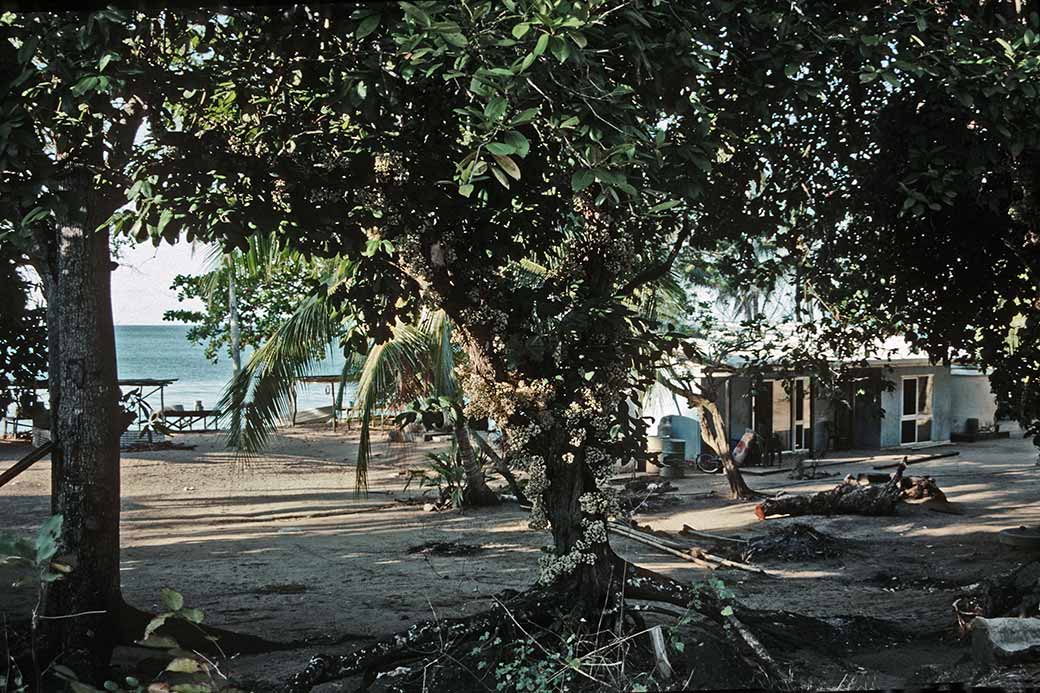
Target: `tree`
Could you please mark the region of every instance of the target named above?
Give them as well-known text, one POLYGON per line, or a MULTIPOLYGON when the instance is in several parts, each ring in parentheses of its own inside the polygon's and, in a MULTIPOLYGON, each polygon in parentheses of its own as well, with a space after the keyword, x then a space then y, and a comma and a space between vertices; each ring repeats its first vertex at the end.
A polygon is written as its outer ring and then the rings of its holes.
MULTIPOLYGON (((137 136, 147 118, 154 133, 170 123, 162 117, 166 96, 178 88, 187 47, 198 45, 200 30, 182 15, 157 17, 111 9, 94 13, 26 14, 4 13, 0 19, 0 235, 6 253, 12 248, 25 255, 41 277, 46 302, 48 370, 52 419, 52 512, 63 516, 60 551, 74 571, 47 587, 45 606, 51 638, 48 650, 83 674, 101 681, 118 634, 117 622, 122 603, 119 575, 119 435, 129 422, 119 406, 110 294, 109 218, 148 183, 133 181, 135 159, 145 149, 137 136)), ((134 234, 164 233, 163 219, 155 227, 134 229, 134 234)))
POLYGON ((218 248, 209 254, 206 271, 199 275, 179 275, 174 279, 173 288, 181 302, 199 298, 205 303, 205 310, 169 310, 163 315, 164 320, 190 324, 186 339, 204 347, 206 358, 216 362, 221 351, 225 350, 229 356, 233 353, 231 295, 235 296, 235 314, 239 332, 238 349, 257 348, 285 320, 290 316, 311 288, 319 268, 280 247, 267 236, 250 237, 247 251, 237 249, 225 254, 218 248))
MULTIPOLYGON (((703 190, 690 164, 710 169, 718 157, 709 117, 720 96, 699 88, 717 57, 709 47, 713 34, 693 10, 642 4, 629 12, 567 5, 544 11, 535 3, 482 3, 471 9, 434 3, 297 9, 285 14, 242 13, 225 26, 224 65, 235 99, 201 95, 182 115, 202 171, 218 156, 224 178, 235 181, 237 204, 230 204, 194 173, 172 171, 152 187, 186 224, 188 207, 219 209, 210 228, 192 228, 198 234, 270 227, 304 253, 345 256, 350 277, 332 295, 355 325, 348 342, 358 350, 390 340, 394 324, 413 322, 424 304, 446 311, 466 352, 468 415, 493 418, 506 431, 510 455, 528 471, 536 525, 551 528, 555 547, 544 563, 543 581, 578 596, 579 607, 597 610, 619 586, 624 564, 608 548, 604 520, 614 501, 600 485, 615 461, 645 455, 645 423, 628 413, 670 338, 625 304, 634 292, 668 271, 679 249, 695 235, 690 218, 703 190), (535 280, 519 269, 526 258, 548 266, 547 276, 535 280), (274 82, 252 78, 259 63, 278 75, 274 82), (324 60, 336 67, 330 72, 314 69, 324 60), (403 117, 422 110, 423 119, 403 117)), ((143 209, 125 216, 127 226, 140 218, 143 209)), ((722 239, 697 237, 703 248, 722 239)))
MULTIPOLYGON (((413 322, 424 306, 446 311, 466 353, 468 414, 491 417, 505 429, 511 455, 530 473, 535 525, 550 528, 555 546, 544 562, 543 581, 580 595, 584 607, 603 604, 625 567, 607 545, 603 521, 613 502, 600 484, 613 462, 644 455, 645 423, 629 414, 656 369, 680 340, 630 308, 631 294, 671 269, 680 251, 731 253, 734 264, 761 269, 755 238, 776 246, 769 272, 795 271, 799 288, 813 243, 833 236, 843 220, 824 222, 812 206, 838 187, 831 209, 853 188, 851 169, 831 167, 833 157, 856 158, 842 125, 858 133, 871 119, 843 105, 890 103, 892 77, 861 78, 863 63, 886 46, 872 31, 890 24, 908 34, 917 13, 932 13, 937 32, 972 42, 975 35, 930 4, 902 8, 896 21, 857 6, 797 12, 768 3, 683 6, 637 3, 632 6, 482 2, 460 7, 428 1, 377 7, 364 4, 239 13, 216 29, 221 51, 219 90, 193 92, 181 106, 182 130, 168 141, 189 149, 198 170, 164 168, 149 193, 165 203, 123 215, 125 225, 156 217, 162 207, 193 234, 235 243, 251 229, 270 229, 307 255, 344 257, 348 268, 331 296, 355 325, 347 341, 359 350, 391 339, 395 324, 413 322), (533 279, 519 269, 531 259, 550 268, 544 277, 533 279)), ((867 343, 877 335, 866 328, 851 330, 848 345, 867 343)), ((931 80, 925 60, 908 68, 931 80)))

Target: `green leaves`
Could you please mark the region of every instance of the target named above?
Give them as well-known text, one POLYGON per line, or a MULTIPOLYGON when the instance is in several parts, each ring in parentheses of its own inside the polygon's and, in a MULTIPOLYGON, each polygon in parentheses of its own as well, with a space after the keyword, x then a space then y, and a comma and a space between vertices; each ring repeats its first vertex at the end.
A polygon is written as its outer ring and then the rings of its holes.
POLYGON ((500 168, 513 178, 517 180, 521 179, 521 173, 519 168, 515 162, 509 156, 493 154, 493 157, 500 168))
POLYGON ((109 63, 115 60, 117 61, 121 59, 119 54, 108 50, 100 59, 98 63, 98 72, 104 72, 109 63))
POLYGON ((492 142, 487 145, 487 150, 494 155, 505 157, 515 154, 522 158, 526 157, 529 151, 529 142, 522 134, 516 131, 507 131, 503 136, 504 142, 492 142))
POLYGON ((514 38, 521 39, 530 29, 530 24, 526 23, 521 23, 514 26, 511 32, 514 38))
POLYGON ((487 145, 487 149, 494 155, 504 156, 515 153, 515 148, 511 145, 498 142, 493 142, 487 145))
POLYGON ((37 535, 35 543, 36 556, 35 558, 37 565, 42 565, 49 562, 52 557, 57 553, 63 519, 62 515, 58 514, 50 517, 41 527, 37 535))
MULTIPOLYGON (((530 149, 530 144, 528 140, 524 135, 514 130, 506 132, 503 136, 509 146, 511 146, 516 154, 522 158, 526 157, 530 149)), ((514 152, 505 152, 508 154, 514 152)))
POLYGON ((579 192, 585 189, 595 181, 595 176, 590 170, 581 170, 574 173, 571 178, 571 187, 574 192, 579 192))
POLYGON ((540 110, 537 106, 533 108, 528 108, 521 112, 510 121, 510 125, 516 126, 530 122, 537 116, 540 110))
POLYGON ((366 17, 360 21, 354 35, 358 39, 364 38, 376 30, 381 21, 381 14, 373 14, 366 17))
POLYGON ((432 23, 430 16, 422 9, 410 2, 401 1, 399 5, 405 14, 424 27, 429 28, 432 23))
POLYGON ((492 122, 500 120, 504 115, 507 109, 508 105, 507 101, 501 96, 494 96, 486 105, 483 112, 484 116, 487 120, 492 122))
POLYGON ((542 33, 539 37, 532 52, 532 56, 538 57, 544 54, 549 42, 549 34, 542 33))
POLYGON ((669 200, 654 206, 650 208, 649 212, 652 214, 668 210, 680 204, 680 200, 669 200))
POLYGON ((183 608, 184 604, 183 596, 178 592, 170 588, 163 587, 160 592, 160 598, 165 607, 170 611, 176 612, 183 608))

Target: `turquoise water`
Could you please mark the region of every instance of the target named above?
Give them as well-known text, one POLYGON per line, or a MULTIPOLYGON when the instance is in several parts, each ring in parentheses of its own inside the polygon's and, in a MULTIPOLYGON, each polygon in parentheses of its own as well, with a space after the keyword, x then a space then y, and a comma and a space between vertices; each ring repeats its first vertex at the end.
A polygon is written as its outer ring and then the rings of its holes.
MULTIPOLYGON (((162 325, 124 325, 115 327, 118 375, 120 379, 147 378, 177 380, 165 390, 165 406, 180 404, 187 409, 194 409, 196 401, 200 401, 207 410, 216 406, 232 375, 232 367, 229 356, 223 355, 216 364, 205 359, 203 348, 191 343, 185 338, 190 326, 174 324, 162 325)), ((299 388, 298 394, 298 408, 302 409, 331 405, 331 396, 324 385, 315 384, 299 388)), ((317 366, 312 373, 323 375, 340 373, 345 362, 339 350, 330 349, 332 355, 317 366)), ((345 405, 352 400, 349 389, 344 399, 345 405)), ((243 353, 243 363, 247 361, 250 351, 243 353)), ((158 406, 157 398, 153 405, 158 406)))

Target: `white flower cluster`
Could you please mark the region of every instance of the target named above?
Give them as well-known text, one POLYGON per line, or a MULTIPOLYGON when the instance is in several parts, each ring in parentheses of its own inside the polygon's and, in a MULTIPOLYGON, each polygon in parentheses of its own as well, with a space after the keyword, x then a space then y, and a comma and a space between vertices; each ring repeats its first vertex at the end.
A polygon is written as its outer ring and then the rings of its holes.
POLYGON ((555 582, 561 577, 571 573, 582 564, 591 565, 595 562, 594 546, 607 542, 607 533, 605 524, 601 519, 587 518, 583 521, 583 534, 574 544, 569 552, 561 556, 555 556, 551 554, 545 554, 540 559, 540 571, 539 582, 544 585, 549 585, 555 582))
POLYGON ((530 455, 519 458, 522 468, 528 473, 528 481, 525 494, 532 504, 531 517, 529 524, 530 529, 541 530, 546 529, 549 524, 544 505, 544 493, 549 489, 549 482, 546 472, 546 465, 543 456, 530 455))

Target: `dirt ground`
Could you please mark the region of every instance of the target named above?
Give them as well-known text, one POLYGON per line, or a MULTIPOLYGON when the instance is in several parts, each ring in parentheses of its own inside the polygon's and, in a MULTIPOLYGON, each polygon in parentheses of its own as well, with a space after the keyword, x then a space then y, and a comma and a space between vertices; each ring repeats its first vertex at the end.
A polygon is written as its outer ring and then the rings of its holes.
MULTIPOLYGON (((184 594, 186 604, 204 609, 207 623, 291 644, 282 651, 232 659, 227 668, 235 678, 260 684, 282 682, 315 652, 345 652, 428 618, 463 615, 487 608, 491 596, 507 588, 522 589, 535 579, 538 552, 549 536, 528 529, 526 513, 514 505, 466 513, 424 511, 415 488, 403 491, 406 470, 420 466, 425 453, 446 448, 444 443, 377 444, 369 475, 369 496, 355 498, 353 471, 356 437, 345 431, 295 429, 279 432, 264 457, 241 462, 225 449, 220 434, 184 434, 176 439, 196 449, 127 453, 123 455, 122 578, 126 601, 141 608, 158 609, 159 588, 171 586, 184 594), (460 542, 480 548, 469 556, 443 556, 409 550, 432 541, 460 542)), ((764 557, 759 564, 774 573, 768 577, 726 569, 716 572, 747 606, 827 617, 860 614, 884 619, 915 632, 916 640, 887 650, 861 652, 839 667, 820 667, 815 684, 829 688, 905 687, 975 675, 968 667, 966 646, 957 641, 951 604, 959 588, 1039 556, 998 543, 999 529, 1040 523, 1040 471, 1031 441, 1015 438, 935 449, 960 451, 960 455, 913 465, 909 473, 931 475, 963 514, 938 513, 926 506, 906 505, 897 516, 755 519, 751 504, 728 501, 723 477, 701 474, 675 481, 677 503, 635 518, 660 530, 695 529, 748 538, 801 521, 838 540, 840 555, 795 561, 764 557)), ((0 490, 0 529, 31 536, 48 513, 49 465, 42 461, 0 490)), ((794 482, 785 475, 747 476, 750 486, 768 493, 816 491, 831 487, 843 477, 901 457, 894 453, 822 469, 833 477, 794 482)), ((630 560, 688 582, 703 579, 705 570, 616 536, 616 550, 630 560)), ((14 620, 32 608, 32 591, 6 589, 9 575, 0 571, 0 611, 14 620)), ((23 444, 0 443, 0 471, 28 450, 23 444)), ((1038 670, 1029 669, 1022 682, 1040 681, 1038 670)), ((341 690, 340 683, 319 690, 341 690)))

